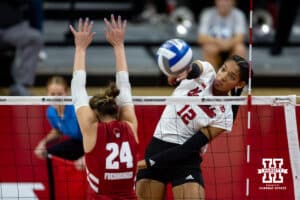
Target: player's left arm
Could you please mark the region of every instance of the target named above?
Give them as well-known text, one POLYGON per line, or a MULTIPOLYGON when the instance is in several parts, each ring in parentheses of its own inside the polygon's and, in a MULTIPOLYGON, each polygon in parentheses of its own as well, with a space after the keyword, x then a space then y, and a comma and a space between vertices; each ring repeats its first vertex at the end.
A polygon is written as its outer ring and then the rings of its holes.
POLYGON ((126 20, 122 20, 121 16, 119 16, 115 19, 114 15, 111 15, 111 20, 105 19, 104 20, 106 26, 105 33, 106 40, 110 43, 114 50, 115 61, 116 79, 116 84, 120 91, 118 98, 118 104, 120 108, 120 120, 125 121, 132 127, 136 141, 138 141, 137 130, 137 120, 134 107, 132 100, 131 87, 129 76, 124 42, 126 30, 127 22, 126 20))
POLYGON ((221 128, 213 127, 209 126, 209 127, 201 129, 202 134, 206 136, 209 141, 209 142, 216 138, 218 136, 223 132, 225 131, 225 130, 221 128))
POLYGON ((155 165, 157 167, 170 165, 185 161, 191 158, 189 157, 195 153, 199 153, 201 148, 210 142, 218 136, 223 132, 224 132, 224 129, 220 128, 212 127, 207 127, 201 129, 185 142, 181 145, 179 145, 175 147, 170 148, 164 151, 147 158, 144 159, 146 160, 139 161, 138 166, 140 168, 151 167, 155 165))

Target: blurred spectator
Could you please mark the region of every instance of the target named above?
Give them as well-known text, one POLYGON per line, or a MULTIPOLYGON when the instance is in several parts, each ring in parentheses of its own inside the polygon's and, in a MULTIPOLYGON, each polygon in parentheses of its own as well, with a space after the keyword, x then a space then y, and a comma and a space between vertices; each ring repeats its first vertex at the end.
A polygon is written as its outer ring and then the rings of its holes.
POLYGON ((12 68, 12 76, 14 80, 14 84, 10 88, 10 95, 17 95, 26 96, 30 94, 28 87, 33 85, 35 77, 39 51, 41 50, 43 44, 41 34, 36 30, 31 28, 25 20, 24 15, 24 8, 28 5, 28 1, 22 0, 2 0, 0 3, 0 40, 9 44, 16 47, 18 58, 18 62, 12 68))
POLYGON ((69 23, 64 33, 64 36, 65 40, 70 41, 72 38, 73 40, 73 35, 69 29, 69 25, 75 26, 74 25, 75 20, 76 22, 77 17, 75 7, 76 0, 70 0, 68 1, 70 6, 69 11, 67 16, 68 16, 69 23))
MULTIPOLYGON (((42 159, 46 159, 47 164, 49 187, 50 199, 54 199, 55 193, 54 186, 53 171, 52 160, 49 155, 53 155, 65 159, 74 161, 75 168, 82 171, 85 167, 84 153, 81 133, 78 122, 76 116, 75 109, 73 105, 52 105, 47 108, 46 115, 51 127, 51 129, 47 135, 39 142, 34 151, 34 153, 38 158, 42 159)), ((63 77, 57 76, 52 76, 48 81, 46 85, 47 95, 50 96, 66 96, 68 93, 68 85, 66 81, 63 77)))
MULTIPOLYGON (((10 86, 13 82, 13 80, 10 72, 11 70, 12 63, 14 62, 15 56, 15 47, 0 40, 0 59, 1 63, 0 74, 0 88, 10 86)), ((1 93, 4 92, 0 90, 0 96, 4 95, 8 95, 5 93, 1 93)))
POLYGON ((203 60, 207 60, 209 62, 218 70, 222 62, 229 56, 235 54, 246 58, 246 48, 244 42, 246 31, 246 18, 244 13, 235 7, 235 0, 215 0, 215 6, 206 9, 201 13, 199 22, 198 35, 198 43, 202 46, 203 54, 203 60))
POLYGON ((214 2, 212 1, 190 0, 177 0, 177 7, 182 6, 188 7, 193 13, 194 14, 194 18, 198 20, 199 15, 202 11, 204 9, 208 7, 210 7, 214 5, 214 2))
MULTIPOLYGON (((27 15, 29 20, 30 26, 34 28, 39 31, 40 31, 41 35, 43 32, 44 14, 44 10, 43 6, 44 0, 30 0, 29 2, 29 6, 27 10, 27 15)), ((39 52, 39 56, 40 60, 44 60, 47 58, 47 54, 44 48, 39 52)))
MULTIPOLYGON (((76 116, 74 106, 72 105, 54 105, 48 107, 47 112, 47 118, 51 126, 51 130, 49 132, 39 143, 35 149, 34 153, 37 157, 42 159, 46 158, 47 154, 51 154, 68 160, 76 160, 82 157, 84 153, 83 150, 82 137, 79 126, 76 116)), ((52 76, 48 81, 46 87, 48 96, 68 96, 68 86, 66 81, 63 77, 57 76, 52 76)))
POLYGON ((277 21, 277 25, 273 42, 271 49, 271 55, 279 55, 282 53, 282 49, 284 45, 288 42, 291 32, 294 23, 297 15, 297 11, 299 8, 299 0, 291 0, 287 1, 281 0, 280 3, 279 7, 279 11, 277 21))
POLYGON ((41 32, 43 32, 43 25, 44 17, 43 0, 30 0, 29 3, 28 14, 29 22, 31 26, 32 27, 40 31, 41 32))
POLYGON ((139 2, 138 0, 134 0, 136 10, 142 10, 142 11, 138 17, 133 20, 140 22, 147 21, 154 23, 155 23, 161 20, 165 17, 166 19, 167 14, 173 11, 176 5, 176 0, 143 0, 139 2))

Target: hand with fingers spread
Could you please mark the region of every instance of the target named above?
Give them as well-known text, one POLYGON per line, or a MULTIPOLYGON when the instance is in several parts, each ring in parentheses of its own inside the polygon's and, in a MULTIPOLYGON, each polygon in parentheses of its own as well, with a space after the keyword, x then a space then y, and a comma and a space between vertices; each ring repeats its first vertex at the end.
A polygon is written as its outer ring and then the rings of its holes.
POLYGON ((106 40, 113 46, 123 45, 124 44, 124 40, 126 28, 127 21, 125 20, 122 21, 121 16, 118 16, 117 21, 114 16, 115 15, 111 15, 111 20, 109 21, 108 19, 104 18, 104 21, 106 25, 105 34, 106 40))
POLYGON ((92 32, 93 26, 93 21, 90 21, 87 17, 83 23, 83 20, 80 18, 78 22, 78 25, 77 30, 71 25, 70 24, 70 29, 74 36, 74 39, 76 48, 86 49, 89 46, 93 39, 96 33, 94 32, 92 32))

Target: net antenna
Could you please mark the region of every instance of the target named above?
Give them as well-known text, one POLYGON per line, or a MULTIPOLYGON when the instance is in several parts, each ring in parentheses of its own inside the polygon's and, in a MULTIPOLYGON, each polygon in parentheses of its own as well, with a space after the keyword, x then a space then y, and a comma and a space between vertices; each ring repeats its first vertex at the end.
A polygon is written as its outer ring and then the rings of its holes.
MULTIPOLYGON (((249 63, 248 82, 248 87, 247 106, 247 133, 248 135, 251 134, 252 129, 251 128, 251 124, 252 104, 252 80, 251 76, 252 66, 252 54, 253 34, 253 0, 249 0, 249 56, 248 54, 249 58, 248 57, 249 63)), ((246 156, 247 162, 247 164, 250 164, 250 144, 247 144, 246 148, 246 152, 247 158, 246 156)), ((249 189, 250 183, 249 176, 247 176, 246 179, 246 197, 249 197, 249 189)))
POLYGON ((252 80, 251 76, 252 66, 252 52, 253 36, 253 0, 250 0, 250 4, 249 21, 249 53, 248 57, 249 55, 248 61, 249 59, 249 67, 248 82, 248 95, 251 96, 252 86, 252 80))

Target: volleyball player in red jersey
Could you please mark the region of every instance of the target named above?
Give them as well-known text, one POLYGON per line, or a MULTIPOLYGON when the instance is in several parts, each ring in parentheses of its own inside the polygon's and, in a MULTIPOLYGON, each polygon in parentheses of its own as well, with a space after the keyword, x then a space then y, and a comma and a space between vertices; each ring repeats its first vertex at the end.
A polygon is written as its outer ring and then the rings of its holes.
POLYGON ((89 184, 88 193, 88 199, 114 200, 137 199, 134 189, 137 163, 137 146, 138 142, 137 129, 137 119, 132 101, 131 90, 128 73, 127 63, 125 55, 124 38, 126 27, 126 20, 122 21, 120 15, 116 21, 112 14, 110 20, 104 19, 106 27, 105 34, 107 40, 112 46, 114 50, 116 69, 116 84, 110 84, 103 94, 93 96, 90 101, 85 88, 86 78, 86 50, 95 36, 95 32, 91 32, 94 24, 87 19, 85 21, 79 20, 77 31, 70 25, 70 29, 74 36, 75 42, 75 50, 73 74, 71 85, 72 98, 75 106, 76 113, 83 137, 83 142, 85 154, 87 178, 89 184))

